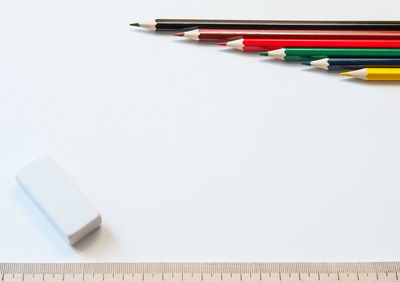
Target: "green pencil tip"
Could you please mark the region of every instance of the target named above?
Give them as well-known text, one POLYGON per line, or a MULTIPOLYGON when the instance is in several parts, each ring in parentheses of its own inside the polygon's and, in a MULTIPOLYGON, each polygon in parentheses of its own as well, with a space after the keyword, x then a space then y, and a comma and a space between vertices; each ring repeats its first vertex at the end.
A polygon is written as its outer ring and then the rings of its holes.
POLYGON ((344 72, 339 74, 346 76, 352 76, 348 73, 350 72, 344 72))
POLYGON ((263 52, 259 53, 259 55, 266 56, 268 56, 268 52, 263 52))

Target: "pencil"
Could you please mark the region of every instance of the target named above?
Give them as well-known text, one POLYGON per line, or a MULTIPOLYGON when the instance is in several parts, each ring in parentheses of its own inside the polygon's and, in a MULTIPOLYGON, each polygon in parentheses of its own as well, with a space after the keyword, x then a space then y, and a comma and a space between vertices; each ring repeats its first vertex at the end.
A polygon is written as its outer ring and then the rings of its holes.
POLYGON ((267 39, 276 38, 316 39, 400 39, 400 30, 393 31, 389 30, 262 30, 240 29, 196 29, 190 31, 175 33, 174 36, 179 36, 198 41, 229 41, 237 39, 246 38, 256 39, 261 38, 267 39))
POLYGON ((156 31, 172 31, 196 29, 196 28, 205 29, 287 29, 293 29, 302 30, 306 29, 319 30, 400 30, 400 21, 314 21, 310 20, 304 21, 276 20, 234 20, 230 19, 226 20, 214 19, 156 19, 151 21, 131 23, 130 26, 137 26, 156 31))
POLYGON ((277 59, 286 60, 290 60, 298 58, 316 57, 320 58, 329 57, 331 58, 338 57, 400 57, 400 49, 382 49, 360 48, 284 48, 276 50, 260 53, 260 55, 272 57, 277 59))
POLYGON ((316 60, 308 62, 303 62, 302 64, 311 66, 326 70, 332 69, 357 67, 358 68, 363 68, 371 66, 372 67, 395 67, 400 68, 400 58, 326 58, 324 59, 316 60))
POLYGON ((264 51, 287 47, 322 48, 400 48, 400 40, 387 40, 351 39, 239 39, 221 43, 219 45, 232 47, 244 51, 264 51))
POLYGON ((345 75, 364 80, 400 80, 400 68, 363 68, 363 69, 347 72, 341 73, 341 75, 345 75))

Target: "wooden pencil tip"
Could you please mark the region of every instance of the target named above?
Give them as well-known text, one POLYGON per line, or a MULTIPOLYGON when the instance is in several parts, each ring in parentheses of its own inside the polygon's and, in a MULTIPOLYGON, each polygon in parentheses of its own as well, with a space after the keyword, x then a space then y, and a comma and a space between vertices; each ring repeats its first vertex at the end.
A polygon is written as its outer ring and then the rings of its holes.
POLYGON ((180 33, 175 33, 172 35, 176 36, 180 36, 180 37, 184 36, 184 32, 178 32, 180 33))
POLYGON ((217 44, 221 46, 226 46, 227 44, 227 42, 221 42, 219 43, 217 44))
POLYGON ((352 76, 348 73, 350 72, 344 72, 339 74, 346 76, 352 76))
POLYGON ((138 23, 131 23, 130 26, 135 26, 139 27, 141 25, 138 23))

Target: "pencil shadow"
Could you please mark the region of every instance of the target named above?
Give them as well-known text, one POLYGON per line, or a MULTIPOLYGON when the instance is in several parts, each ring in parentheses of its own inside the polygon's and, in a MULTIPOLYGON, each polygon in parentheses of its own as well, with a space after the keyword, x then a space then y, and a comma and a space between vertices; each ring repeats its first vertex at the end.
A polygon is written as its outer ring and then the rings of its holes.
MULTIPOLYGON (((267 63, 274 65, 283 65, 292 66, 297 65, 295 66, 301 65, 301 61, 286 61, 270 58, 265 58, 265 57, 261 59, 260 62, 267 63)), ((260 55, 259 57, 261 57, 260 55)))
POLYGON ((341 80, 345 83, 351 83, 363 85, 376 86, 400 86, 400 81, 367 81, 349 77, 345 77, 347 78, 341 80))
POLYGON ((173 36, 177 40, 174 40, 174 43, 185 44, 199 46, 214 46, 218 45, 218 42, 206 41, 198 41, 180 37, 173 36))
POLYGON ((341 69, 333 70, 324 70, 319 68, 311 67, 304 66, 303 72, 304 71, 312 73, 318 73, 322 74, 331 75, 335 74, 336 75, 341 73, 345 71, 346 70, 341 69))
POLYGON ((168 32, 162 31, 164 32, 158 31, 156 32, 151 30, 138 27, 130 27, 131 31, 143 34, 148 34, 153 36, 155 35, 159 36, 163 36, 167 37, 167 36, 171 37, 173 36, 173 32, 168 32))
POLYGON ((255 57, 260 57, 259 52, 250 52, 238 50, 233 48, 222 47, 220 48, 222 49, 217 52, 227 53, 240 56, 255 57))

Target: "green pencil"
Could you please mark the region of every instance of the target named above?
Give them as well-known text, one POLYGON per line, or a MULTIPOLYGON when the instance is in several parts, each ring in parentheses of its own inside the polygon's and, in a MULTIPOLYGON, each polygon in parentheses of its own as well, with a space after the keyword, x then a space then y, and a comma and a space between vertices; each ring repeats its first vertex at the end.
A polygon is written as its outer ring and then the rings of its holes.
POLYGON ((358 48, 284 48, 266 52, 261 52, 260 55, 273 57, 274 58, 284 60, 303 60, 308 57, 319 58, 331 57, 329 58, 342 57, 340 58, 350 57, 354 58, 361 57, 365 58, 372 57, 378 58, 381 57, 400 57, 400 49, 380 49, 358 48))

